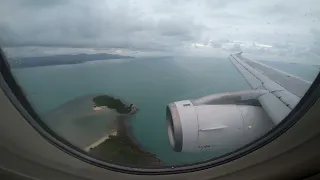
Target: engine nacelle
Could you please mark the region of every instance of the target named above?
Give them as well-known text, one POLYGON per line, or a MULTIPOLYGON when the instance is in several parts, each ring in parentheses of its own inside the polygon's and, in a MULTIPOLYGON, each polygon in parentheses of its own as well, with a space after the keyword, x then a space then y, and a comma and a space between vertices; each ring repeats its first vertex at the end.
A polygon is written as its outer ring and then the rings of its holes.
POLYGON ((274 125, 266 112, 259 106, 228 104, 216 105, 195 105, 189 100, 185 100, 172 103, 168 105, 166 112, 168 128, 168 134, 170 143, 174 151, 179 152, 197 152, 211 150, 233 150, 242 146, 250 142, 269 131, 274 125))

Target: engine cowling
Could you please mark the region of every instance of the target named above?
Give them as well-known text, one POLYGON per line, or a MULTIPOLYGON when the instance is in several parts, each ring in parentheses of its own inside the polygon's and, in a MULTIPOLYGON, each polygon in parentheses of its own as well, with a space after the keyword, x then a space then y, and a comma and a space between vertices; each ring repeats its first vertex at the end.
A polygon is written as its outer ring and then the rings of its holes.
POLYGON ((269 131, 274 125, 266 112, 259 106, 229 104, 213 105, 195 105, 189 100, 182 101, 179 101, 169 104, 166 111, 169 140, 173 150, 177 152, 198 152, 210 150, 232 150, 240 147, 250 142, 269 131))

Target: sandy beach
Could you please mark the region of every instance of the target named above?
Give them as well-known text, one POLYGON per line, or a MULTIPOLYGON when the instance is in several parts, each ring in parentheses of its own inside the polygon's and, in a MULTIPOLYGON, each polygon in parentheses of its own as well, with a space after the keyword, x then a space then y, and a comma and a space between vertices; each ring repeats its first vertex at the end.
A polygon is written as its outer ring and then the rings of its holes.
POLYGON ((113 130, 117 129, 117 119, 118 115, 114 110, 106 108, 107 107, 95 108, 93 106, 92 99, 96 95, 89 95, 87 96, 80 97, 61 105, 49 113, 42 117, 45 121, 48 126, 58 135, 66 140, 82 149, 85 149, 91 146, 100 144, 98 142, 102 141, 108 137, 113 130))
POLYGON ((140 142, 137 141, 132 130, 131 121, 134 114, 121 114, 116 111, 105 106, 94 106, 92 99, 95 95, 89 95, 74 99, 61 105, 49 113, 44 117, 46 123, 56 134, 78 147, 91 154, 109 161, 118 162, 134 165, 138 163, 142 165, 160 166, 162 163, 156 156, 146 151, 143 147, 140 142), (117 154, 122 151, 123 154, 117 154))
POLYGON ((104 159, 108 161, 124 164, 132 166, 143 166, 158 167, 163 165, 160 159, 153 154, 145 150, 141 144, 137 141, 132 131, 131 120, 130 116, 118 116, 116 121, 118 125, 116 126, 118 127, 116 136, 113 136, 113 138, 109 138, 112 136, 104 137, 102 138, 85 149, 85 150, 93 155, 104 159))
POLYGON ((117 134, 117 130, 114 130, 112 131, 108 134, 104 136, 100 139, 92 144, 84 148, 85 151, 88 152, 90 151, 90 149, 94 148, 101 144, 102 143, 106 140, 109 139, 109 136, 116 136, 117 134))

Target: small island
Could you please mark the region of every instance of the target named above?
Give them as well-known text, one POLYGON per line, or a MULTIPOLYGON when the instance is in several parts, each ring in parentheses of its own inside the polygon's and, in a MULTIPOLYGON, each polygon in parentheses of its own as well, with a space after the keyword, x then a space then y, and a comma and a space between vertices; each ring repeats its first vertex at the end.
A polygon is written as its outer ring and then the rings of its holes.
POLYGON ((135 139, 131 131, 130 115, 136 114, 138 110, 134 104, 127 105, 120 100, 110 96, 106 95, 100 95, 93 98, 92 100, 94 104, 93 108, 99 111, 105 108, 113 109, 117 111, 120 115, 118 116, 116 121, 117 125, 116 131, 112 133, 100 144, 89 149, 89 153, 96 157, 100 159, 119 164, 137 167, 158 167, 163 166, 160 160, 154 155, 144 150, 141 146, 135 139))
POLYGON ((133 116, 139 111, 134 104, 126 103, 122 99, 107 95, 101 94, 92 94, 78 97, 62 104, 41 116, 48 127, 61 137, 98 159, 104 160, 111 163, 133 167, 159 167, 163 166, 162 162, 154 155, 145 150, 140 142, 135 137, 132 131, 131 124, 133 121, 133 116))
POLYGON ((136 113, 138 109, 137 110, 136 105, 132 104, 131 104, 128 106, 119 99, 106 95, 100 95, 93 98, 94 106, 95 109, 98 110, 105 108, 114 109, 119 113, 123 115, 134 114, 136 113))

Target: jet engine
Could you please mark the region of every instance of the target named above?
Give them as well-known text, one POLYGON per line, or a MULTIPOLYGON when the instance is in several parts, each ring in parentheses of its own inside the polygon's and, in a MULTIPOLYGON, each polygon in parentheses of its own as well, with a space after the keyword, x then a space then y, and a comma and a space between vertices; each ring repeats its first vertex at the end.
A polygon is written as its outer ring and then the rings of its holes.
POLYGON ((274 124, 268 115, 258 103, 247 103, 256 101, 257 97, 265 93, 265 91, 248 91, 244 92, 218 94, 209 96, 196 100, 185 100, 172 103, 167 106, 166 113, 169 140, 173 150, 177 152, 194 152, 222 150, 233 150, 242 146, 254 140, 267 132, 274 127, 274 124))

